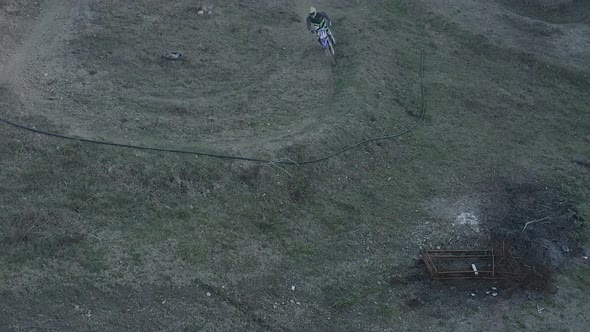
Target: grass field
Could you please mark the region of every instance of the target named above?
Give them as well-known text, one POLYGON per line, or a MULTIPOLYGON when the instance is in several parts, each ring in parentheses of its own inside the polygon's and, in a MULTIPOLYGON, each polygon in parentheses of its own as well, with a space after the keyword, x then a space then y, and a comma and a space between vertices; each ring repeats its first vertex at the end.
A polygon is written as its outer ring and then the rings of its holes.
MULTIPOLYGON (((419 127, 401 138, 370 143, 320 163, 296 166, 255 163, 110 147, 56 139, 1 125, 0 142, 0 330, 20 330, 389 331, 584 331, 590 322, 587 316, 590 278, 587 222, 590 218, 590 96, 589 33, 570 48, 542 48, 588 32, 590 24, 580 13, 590 12, 590 5, 580 1, 562 1, 562 8, 543 5, 548 1, 458 1, 446 6, 443 1, 321 1, 315 5, 333 16, 337 63, 332 67, 305 28, 308 1, 95 1, 0 1, 0 42, 6 46, 0 59, 0 117, 52 132, 102 141, 237 155, 264 159, 289 158, 299 161, 321 157, 364 139, 401 132, 421 117, 421 83, 425 92, 425 117, 419 127), (483 230, 498 216, 527 221, 563 210, 575 216, 575 231, 552 245, 576 249, 564 254, 554 274, 555 291, 547 293, 501 285, 498 298, 483 295, 489 284, 432 285, 416 262, 421 248, 450 245, 448 239, 475 235, 456 219, 465 212, 478 216, 483 230), (170 62, 160 58, 163 51, 183 51, 186 61, 170 62), (514 215, 524 204, 539 215, 514 215), (212 14, 197 15, 199 6, 212 6, 212 14), (551 204, 539 199, 545 190, 553 194, 551 204), (424 81, 419 80, 422 51, 424 55, 424 81), (486 23, 498 28, 483 33, 486 23), (519 197, 518 205, 505 197, 519 197)), ((555 225, 539 223, 531 228, 551 233, 555 225)), ((486 247, 484 230, 472 244, 486 247)))

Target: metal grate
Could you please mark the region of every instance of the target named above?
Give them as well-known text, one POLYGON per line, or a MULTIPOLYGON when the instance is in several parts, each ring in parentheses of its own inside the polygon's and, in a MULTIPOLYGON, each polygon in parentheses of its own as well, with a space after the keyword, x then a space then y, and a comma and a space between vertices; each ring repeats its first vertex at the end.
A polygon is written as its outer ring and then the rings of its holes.
POLYGON ((421 252, 421 257, 425 264, 432 278, 440 280, 475 279, 514 280, 520 280, 524 276, 512 253, 511 249, 503 245, 494 248, 483 250, 430 250, 426 249, 421 252))

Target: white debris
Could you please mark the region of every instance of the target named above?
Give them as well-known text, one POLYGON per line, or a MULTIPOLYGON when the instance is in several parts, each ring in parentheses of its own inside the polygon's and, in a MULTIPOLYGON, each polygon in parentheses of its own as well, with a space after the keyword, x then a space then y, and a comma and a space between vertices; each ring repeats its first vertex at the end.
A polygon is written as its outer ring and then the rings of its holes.
POLYGON ((464 212, 457 216, 456 219, 457 224, 464 225, 465 225, 472 229, 474 232, 479 233, 480 229, 479 228, 479 221, 477 217, 473 214, 468 212, 464 212))
POLYGON ((291 291, 295 291, 296 287, 295 286, 291 286, 291 291))

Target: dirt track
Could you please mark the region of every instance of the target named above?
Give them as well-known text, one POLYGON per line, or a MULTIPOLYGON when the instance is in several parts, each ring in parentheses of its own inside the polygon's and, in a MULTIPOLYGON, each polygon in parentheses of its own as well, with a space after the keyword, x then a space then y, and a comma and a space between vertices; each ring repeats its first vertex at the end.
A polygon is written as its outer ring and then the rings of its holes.
MULTIPOLYGON (((0 63, 1 83, 9 86, 18 95, 20 103, 22 103, 21 114, 45 116, 56 123, 63 125, 63 118, 54 112, 50 112, 46 107, 47 101, 43 92, 43 86, 50 82, 49 74, 54 72, 46 60, 64 52, 66 42, 76 31, 75 22, 83 19, 88 9, 88 1, 50 1, 42 2, 42 6, 25 13, 21 25, 26 29, 24 34, 11 51, 8 60, 4 63, 0 63)), ((73 125, 71 133, 81 135, 80 128, 73 125)))
MULTIPOLYGON (((67 133, 89 138, 108 137, 116 141, 179 144, 193 144, 196 139, 215 148, 247 148, 253 151, 262 150, 271 154, 287 145, 321 140, 326 132, 334 132, 335 128, 326 124, 344 116, 336 111, 340 104, 348 102, 335 92, 334 69, 314 67, 309 73, 313 78, 307 83, 305 75, 288 78, 301 69, 304 63, 296 64, 291 60, 263 70, 262 76, 247 72, 238 85, 200 86, 206 90, 194 89, 190 78, 162 77, 162 85, 156 89, 150 87, 152 76, 162 75, 166 72, 178 75, 170 66, 153 67, 149 76, 139 76, 125 83, 125 70, 137 71, 137 60, 130 59, 141 55, 114 53, 114 60, 128 65, 117 70, 121 76, 108 71, 109 62, 99 61, 94 65, 93 54, 102 58, 103 45, 92 42, 106 27, 96 19, 101 7, 94 5, 92 11, 89 1, 44 1, 37 17, 34 10, 27 14, 27 33, 23 36, 2 66, 2 80, 13 88, 23 105, 22 114, 46 116, 67 133), (286 98, 284 93, 275 103, 244 96, 254 94, 256 84, 271 95, 290 89, 300 100, 286 98), (139 85, 118 94, 116 85, 122 81, 125 86, 139 85), (127 97, 125 115, 117 102, 127 97), (218 101, 210 89, 224 91, 218 101), (105 91, 100 98, 91 97, 92 91, 105 91), (296 84, 308 91, 296 92, 296 84), (227 98, 237 98, 230 104, 226 103, 227 98), (243 109, 229 111, 236 106, 243 109), (96 77, 88 76, 87 69, 96 77)), ((517 52, 536 54, 566 71, 590 71, 590 26, 580 18, 566 24, 553 23, 540 17, 523 16, 521 9, 539 5, 506 5, 501 1, 460 1, 451 3, 436 0, 422 2, 425 17, 430 10, 463 29, 470 30, 479 35, 482 49, 489 43, 502 45, 517 52)), ((193 64, 182 70, 195 77, 201 76, 204 67, 193 64)), ((166 23, 174 30, 174 18, 182 22, 183 17, 167 16, 172 22, 158 21, 158 27, 163 30, 166 23)), ((302 40, 296 37, 293 45, 285 44, 286 51, 300 47, 302 40)), ((165 48, 155 40, 152 58, 165 48)), ((355 71, 362 75, 366 68, 347 67, 347 71, 355 71)), ((341 68, 348 65, 348 56, 344 50, 341 68)), ((195 62, 200 50, 188 54, 195 62)), ((202 30, 197 30, 197 37, 202 40, 202 30)), ((239 58, 225 58, 228 64, 239 58)), ((227 15, 221 11, 214 16, 221 17, 227 15)), ((566 0, 563 6, 575 6, 566 0)), ((372 103, 371 108, 380 108, 379 104, 372 103)), ((302 6, 288 5, 302 11, 302 6)), ((361 91, 345 91, 356 95, 361 91)), ((295 20, 293 28, 302 23, 295 20)), ((144 14, 148 23, 151 16, 144 14)), ((145 38, 152 38, 150 31, 145 38)), ((304 53, 294 52, 295 57, 304 53)), ((125 37, 122 25, 121 37, 125 37)), ((578 15, 579 10, 569 15, 578 15)), ((263 25, 258 29, 269 29, 263 25)), ((289 37, 281 35, 287 42, 289 37)), ((353 117, 352 121, 363 121, 353 117)), ((361 109, 367 106, 358 104, 361 109)))
POLYGON ((588 22, 587 6, 580 6, 581 1, 562 1, 564 6, 574 7, 571 12, 563 9, 551 11, 543 8, 543 1, 525 1, 521 0, 509 1, 470 1, 466 0, 454 1, 433 0, 429 2, 436 11, 442 13, 452 22, 483 36, 492 42, 513 49, 539 55, 552 62, 586 72, 590 71, 590 26, 588 22), (551 13, 567 23, 554 22, 551 18, 551 13), (542 13, 537 15, 531 13, 542 13))

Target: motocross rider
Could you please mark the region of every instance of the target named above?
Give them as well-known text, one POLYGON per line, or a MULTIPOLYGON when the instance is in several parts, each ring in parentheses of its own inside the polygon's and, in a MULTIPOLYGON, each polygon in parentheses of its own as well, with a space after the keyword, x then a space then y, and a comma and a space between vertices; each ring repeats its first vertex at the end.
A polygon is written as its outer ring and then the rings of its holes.
POLYGON ((332 25, 332 21, 328 15, 324 12, 317 12, 316 7, 311 7, 309 14, 306 21, 308 30, 312 33, 316 32, 318 29, 325 28, 329 37, 330 37, 332 44, 335 44, 336 42, 329 27, 332 25))

